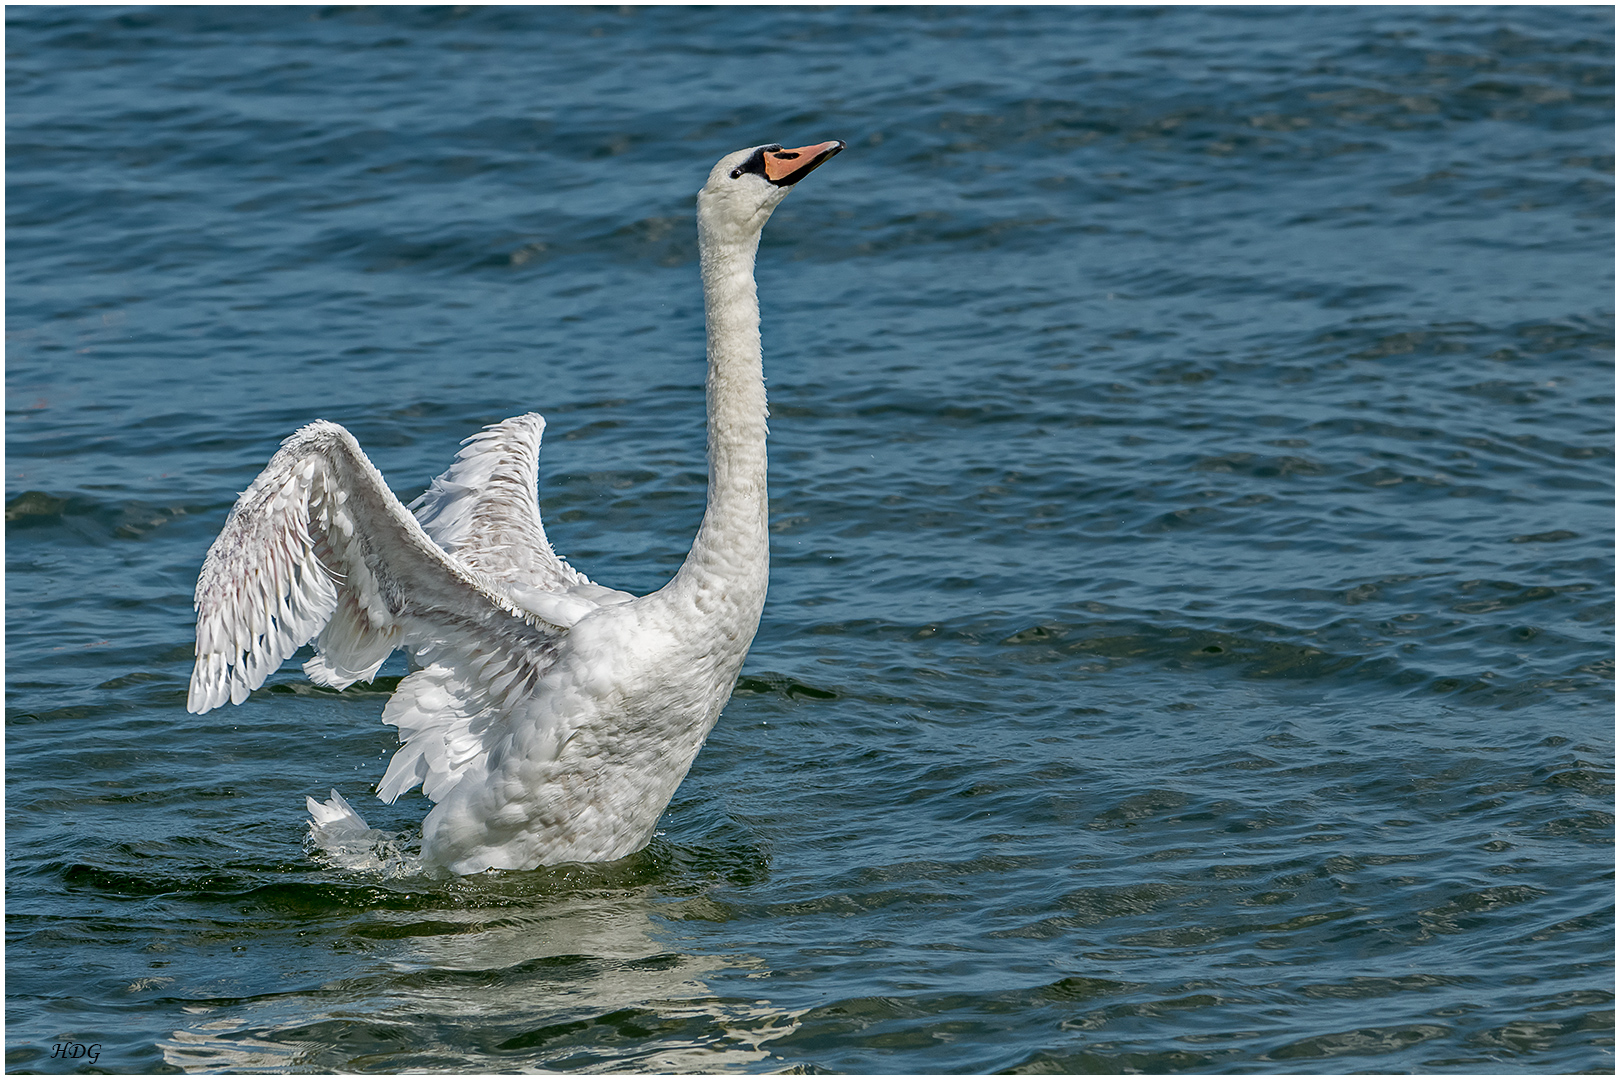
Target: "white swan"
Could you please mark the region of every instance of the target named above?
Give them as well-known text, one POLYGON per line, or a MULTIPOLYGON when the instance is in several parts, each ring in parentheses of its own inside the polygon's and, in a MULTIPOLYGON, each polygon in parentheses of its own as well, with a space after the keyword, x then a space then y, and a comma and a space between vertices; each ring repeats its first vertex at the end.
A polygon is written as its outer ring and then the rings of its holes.
MULTIPOLYGON (((543 530, 535 494, 543 419, 532 412, 491 426, 469 439, 454 463, 407 511, 345 428, 318 421, 290 436, 234 507, 204 562, 196 590, 197 646, 187 710, 198 713, 243 700, 302 645, 315 638, 318 652, 303 668, 316 684, 340 688, 371 678, 394 648, 409 649, 414 666, 385 706, 383 721, 398 727, 401 743, 376 791, 388 803, 418 783, 436 804, 423 822, 423 861, 458 873, 619 858, 642 848, 727 701, 761 615, 767 584, 766 407, 753 265, 762 227, 793 185, 845 146, 836 140, 789 150, 773 144, 731 153, 716 165, 696 200, 706 313, 709 486, 705 516, 687 559, 666 587, 640 598, 594 584, 553 553, 543 530)), ((315 837, 335 844, 364 832, 366 824, 335 791, 325 805, 309 799, 315 837)))

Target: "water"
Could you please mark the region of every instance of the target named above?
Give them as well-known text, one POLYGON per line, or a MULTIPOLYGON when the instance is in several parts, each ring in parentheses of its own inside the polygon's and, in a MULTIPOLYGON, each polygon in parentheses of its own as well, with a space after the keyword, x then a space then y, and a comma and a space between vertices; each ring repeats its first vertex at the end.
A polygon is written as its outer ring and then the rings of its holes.
POLYGON ((97 1070, 1612 1071, 1612 8, 633 10, 8 9, 7 1062, 10 1071, 82 1071, 95 1049, 97 1070), (743 145, 834 138, 851 148, 794 192, 767 230, 759 266, 772 412, 773 592, 737 693, 646 851, 620 862, 444 881, 325 867, 303 851, 303 797, 337 786, 383 829, 410 830, 427 804, 368 797, 394 744, 378 688, 314 691, 291 664, 243 707, 186 715, 194 575, 231 502, 288 432, 318 416, 349 425, 403 498, 416 495, 479 425, 533 408, 551 421, 542 465, 545 518, 560 550, 607 585, 651 591, 677 567, 703 508, 702 327, 691 197, 715 158, 743 145))

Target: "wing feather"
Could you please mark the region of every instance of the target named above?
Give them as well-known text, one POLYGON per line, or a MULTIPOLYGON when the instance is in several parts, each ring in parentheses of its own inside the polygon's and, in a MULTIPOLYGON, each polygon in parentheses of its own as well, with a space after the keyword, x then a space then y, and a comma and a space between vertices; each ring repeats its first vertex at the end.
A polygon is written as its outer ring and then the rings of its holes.
POLYGON ((319 655, 305 669, 319 683, 339 687, 371 677, 394 647, 410 647, 422 669, 406 677, 383 715, 399 727, 402 741, 383 783, 389 801, 419 781, 435 800, 444 795, 471 762, 500 748, 513 711, 554 662, 567 630, 515 605, 480 572, 436 544, 389 489, 348 431, 324 420, 307 426, 288 438, 263 472, 238 500, 206 558, 196 589, 197 652, 187 708, 196 713, 243 700, 303 644, 318 636, 319 655))
POLYGON ((428 535, 467 566, 486 574, 494 582, 556 592, 592 582, 555 553, 545 534, 537 501, 538 462, 545 421, 539 414, 530 413, 493 424, 465 440, 451 468, 435 479, 425 492, 410 505, 428 535))

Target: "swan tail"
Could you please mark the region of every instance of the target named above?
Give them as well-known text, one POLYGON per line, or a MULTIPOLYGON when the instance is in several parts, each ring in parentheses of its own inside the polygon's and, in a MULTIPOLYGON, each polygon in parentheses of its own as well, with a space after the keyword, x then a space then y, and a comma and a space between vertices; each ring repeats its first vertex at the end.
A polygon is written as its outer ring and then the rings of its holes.
POLYGON ((329 850, 333 844, 360 838, 364 834, 372 831, 369 825, 334 788, 328 800, 322 804, 313 797, 306 797, 306 806, 311 817, 310 827, 312 836, 318 846, 329 850))

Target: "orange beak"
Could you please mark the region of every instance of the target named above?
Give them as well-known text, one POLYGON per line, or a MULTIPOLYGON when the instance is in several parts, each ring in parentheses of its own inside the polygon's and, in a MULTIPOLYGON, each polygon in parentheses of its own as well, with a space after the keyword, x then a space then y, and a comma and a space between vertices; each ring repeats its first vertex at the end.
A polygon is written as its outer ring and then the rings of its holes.
POLYGON ((764 152, 763 159, 765 177, 776 186, 790 186, 798 182, 825 161, 845 148, 845 142, 835 140, 793 149, 783 149, 764 152))

